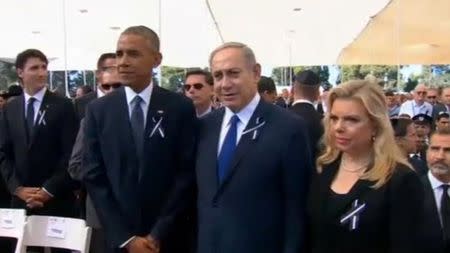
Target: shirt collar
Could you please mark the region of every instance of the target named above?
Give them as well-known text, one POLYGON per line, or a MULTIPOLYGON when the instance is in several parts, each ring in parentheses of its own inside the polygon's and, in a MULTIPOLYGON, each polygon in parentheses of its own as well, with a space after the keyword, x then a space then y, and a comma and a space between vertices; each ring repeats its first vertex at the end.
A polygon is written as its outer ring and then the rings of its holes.
POLYGON ((102 92, 100 88, 97 88, 97 98, 100 98, 106 95, 103 91, 102 92))
MULTIPOLYGON (((244 126, 248 126, 247 125, 257 106, 260 100, 260 96, 257 92, 256 94, 249 104, 248 104, 236 114, 241 122, 242 122, 244 126)), ((231 111, 228 107, 225 107, 225 114, 224 121, 227 122, 227 126, 230 122, 231 117, 235 114, 235 113, 231 111)))
POLYGON ((432 189, 434 190, 441 187, 441 186, 446 183, 444 183, 437 179, 431 172, 432 171, 428 171, 428 175, 427 175, 431 185, 432 189))
POLYGON ((304 99, 299 99, 295 100, 292 104, 292 106, 299 103, 305 103, 310 104, 314 106, 314 102, 313 104, 311 101, 304 99))
POLYGON ((125 86, 125 90, 127 102, 130 106, 132 100, 134 99, 136 95, 138 95, 142 98, 146 105, 149 105, 151 95, 153 87, 152 83, 150 83, 145 89, 138 94, 129 87, 127 86, 125 86))
POLYGON ((34 97, 38 102, 42 103, 43 99, 44 96, 46 91, 46 87, 43 87, 42 89, 32 96, 28 94, 24 91, 25 100, 26 104, 28 102, 29 98, 34 97))
POLYGON ((212 107, 210 105, 207 110, 201 114, 196 116, 199 118, 202 118, 203 117, 212 111, 212 107))

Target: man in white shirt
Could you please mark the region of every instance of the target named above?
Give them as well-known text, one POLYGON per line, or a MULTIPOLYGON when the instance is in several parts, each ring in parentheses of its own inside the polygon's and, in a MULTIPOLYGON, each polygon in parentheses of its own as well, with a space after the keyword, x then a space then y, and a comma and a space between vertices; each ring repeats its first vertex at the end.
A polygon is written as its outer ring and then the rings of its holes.
POLYGON ((401 106, 400 110, 399 115, 407 114, 408 115, 412 118, 418 114, 428 114, 431 118, 433 114, 433 107, 430 103, 426 102, 427 91, 427 87, 423 84, 418 84, 420 85, 417 85, 413 93, 413 100, 411 100, 404 102, 401 106))
POLYGON ((429 171, 422 179, 425 188, 424 219, 424 233, 427 238, 424 244, 427 248, 422 252, 442 253, 450 251, 450 163, 450 132, 447 128, 436 132, 432 135, 427 153, 427 160, 429 171))

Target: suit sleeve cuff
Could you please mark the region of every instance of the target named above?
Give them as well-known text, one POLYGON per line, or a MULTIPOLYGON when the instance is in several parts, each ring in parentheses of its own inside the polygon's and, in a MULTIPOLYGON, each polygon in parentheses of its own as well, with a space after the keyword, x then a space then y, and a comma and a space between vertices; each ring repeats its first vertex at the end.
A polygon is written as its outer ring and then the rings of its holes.
POLYGON ((53 198, 55 196, 47 190, 43 187, 44 188, 40 188, 45 192, 46 192, 49 196, 53 198))
POLYGON ((119 246, 119 248, 123 248, 137 236, 132 236, 132 237, 119 246))

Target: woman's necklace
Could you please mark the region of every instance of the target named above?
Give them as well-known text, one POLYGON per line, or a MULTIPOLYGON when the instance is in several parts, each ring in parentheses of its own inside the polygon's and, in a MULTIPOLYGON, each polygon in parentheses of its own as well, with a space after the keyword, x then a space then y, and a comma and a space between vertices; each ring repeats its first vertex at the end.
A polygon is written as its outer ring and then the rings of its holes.
POLYGON ((370 162, 371 161, 368 161, 364 162, 364 165, 360 166, 355 169, 348 169, 349 166, 348 165, 347 159, 343 158, 342 158, 340 166, 341 169, 347 172, 352 173, 360 173, 363 169, 367 168, 370 162))

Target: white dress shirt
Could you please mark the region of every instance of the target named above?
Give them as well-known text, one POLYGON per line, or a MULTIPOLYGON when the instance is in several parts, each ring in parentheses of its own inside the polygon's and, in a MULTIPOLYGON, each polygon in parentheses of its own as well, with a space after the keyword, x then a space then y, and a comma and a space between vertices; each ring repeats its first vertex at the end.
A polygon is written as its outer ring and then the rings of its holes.
MULTIPOLYGON (((442 226, 441 214, 440 212, 441 210, 441 201, 443 194, 443 190, 441 187, 444 183, 435 178, 433 174, 429 170, 428 175, 427 175, 434 193, 435 200, 437 209, 439 214, 439 218, 442 226)), ((450 188, 447 193, 450 197, 450 188)), ((448 182, 447 185, 450 185, 448 182)))
MULTIPOLYGON (((24 108, 25 118, 27 118, 27 114, 26 116, 27 110, 27 106, 30 98, 32 97, 36 99, 34 102, 33 106, 34 108, 34 118, 33 122, 36 122, 41 105, 42 105, 43 99, 47 89, 45 87, 32 96, 26 93, 25 89, 24 92, 24 104, 25 102, 24 108)), ((54 197, 54 195, 44 188, 41 189, 46 192, 50 197, 54 197)))
MULTIPOLYGON (((145 89, 138 94, 129 87, 125 85, 125 91, 128 108, 130 120, 131 118, 132 111, 134 107, 134 103, 133 99, 138 95, 142 98, 143 102, 141 102, 141 109, 143 110, 144 120, 145 125, 146 123, 147 113, 149 105, 153 87, 152 83, 145 88, 145 89)), ((135 238, 135 236, 133 236, 119 246, 121 248, 125 247, 131 240, 135 238)))
POLYGON ((135 92, 129 87, 125 86, 125 91, 128 108, 130 120, 131 118, 132 111, 134 107, 134 102, 133 100, 137 95, 142 98, 143 102, 141 102, 141 107, 143 111, 144 119, 145 124, 147 122, 146 119, 151 96, 153 87, 152 83, 145 88, 145 89, 138 94, 135 92))
POLYGON ((200 114, 197 114, 197 118, 202 118, 203 117, 212 111, 212 109, 211 104, 207 109, 207 110, 200 114))
POLYGON ((310 104, 315 108, 317 107, 314 103, 308 100, 304 99, 298 99, 294 101, 291 106, 295 106, 293 105, 300 103, 305 103, 310 104))
POLYGON ((415 101, 416 100, 410 100, 403 103, 400 108, 399 115, 406 114, 410 116, 411 118, 418 114, 426 114, 432 117, 433 106, 429 103, 425 101, 422 105, 418 105, 415 101))
POLYGON ((34 118, 33 122, 36 122, 36 119, 38 115, 46 90, 46 87, 42 88, 42 89, 32 96, 26 93, 24 89, 24 108, 25 118, 27 118, 27 114, 26 116, 27 110, 27 106, 30 98, 33 97, 37 100, 35 100, 33 106, 34 108, 34 118))
POLYGON ((238 144, 243 132, 251 118, 260 100, 260 96, 257 92, 253 99, 242 109, 237 113, 232 112, 229 108, 225 107, 225 112, 222 123, 219 142, 218 149, 218 155, 219 155, 225 138, 227 133, 230 126, 230 120, 232 116, 236 114, 238 116, 239 120, 237 124, 237 131, 236 146, 238 144))
POLYGON ((100 98, 106 95, 100 88, 97 88, 97 98, 100 98))

